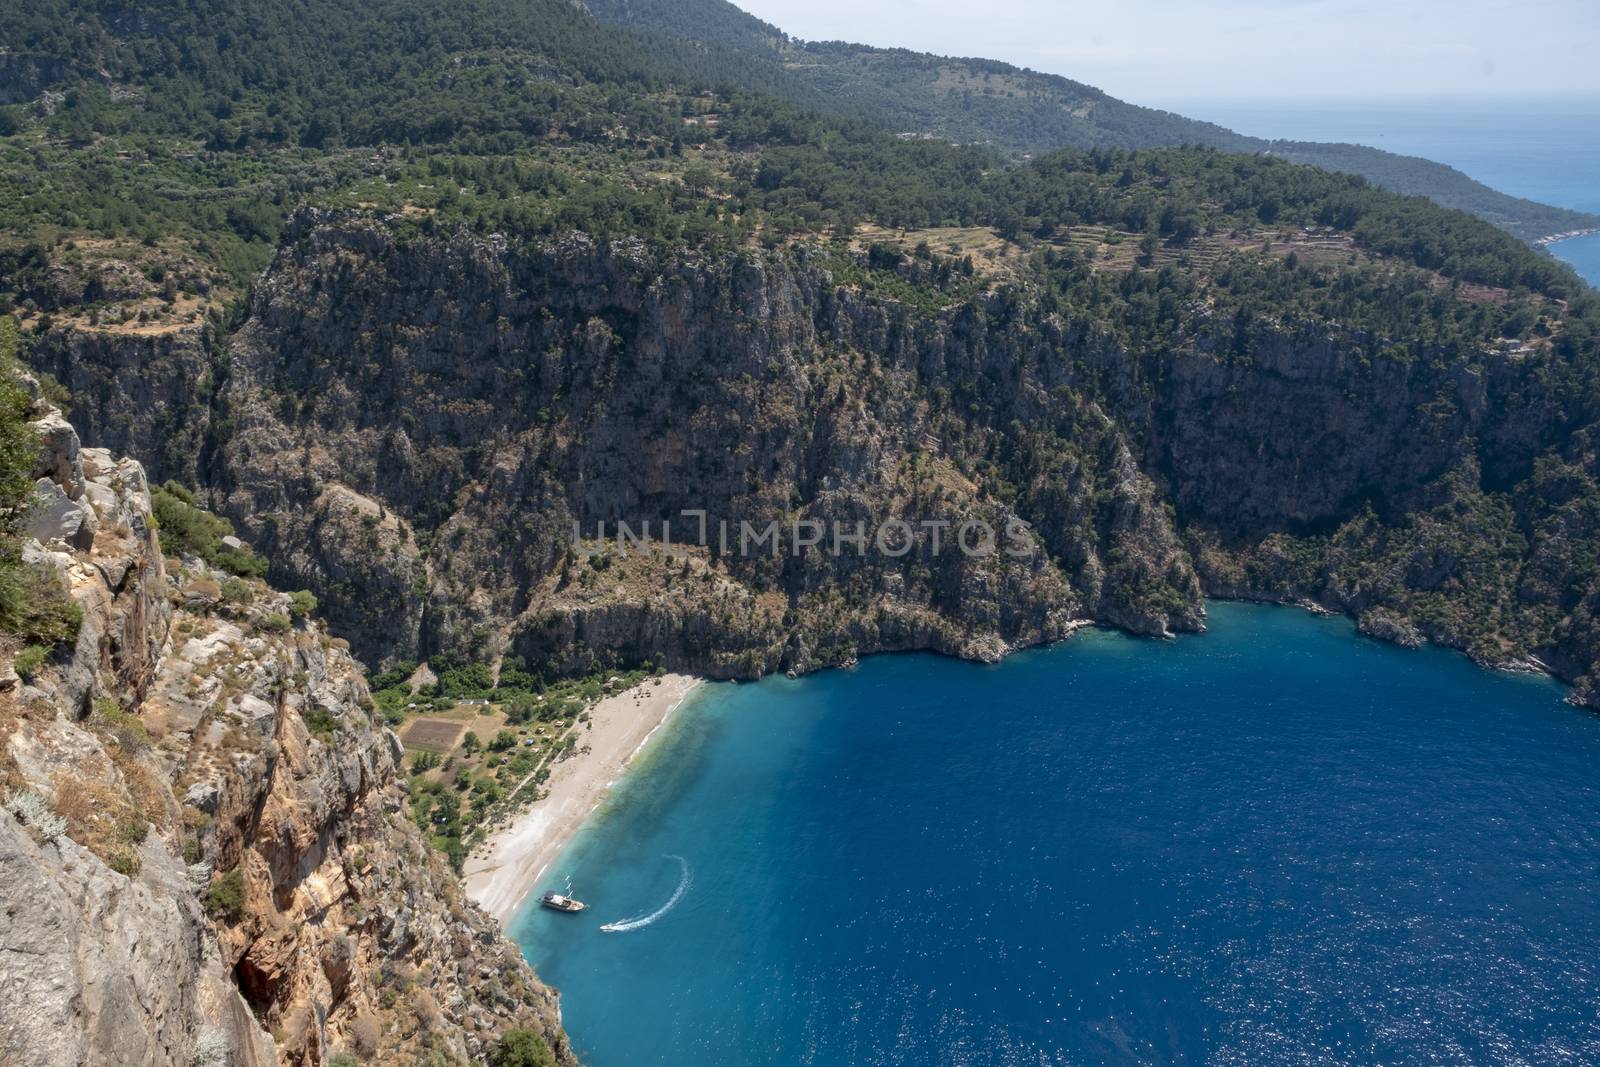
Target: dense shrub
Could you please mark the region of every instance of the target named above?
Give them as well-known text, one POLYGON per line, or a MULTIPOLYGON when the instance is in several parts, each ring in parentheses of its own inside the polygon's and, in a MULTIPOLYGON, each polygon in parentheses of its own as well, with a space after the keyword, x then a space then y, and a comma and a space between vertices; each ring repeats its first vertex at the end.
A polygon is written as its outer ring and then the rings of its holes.
POLYGON ((13 668, 21 679, 26 682, 31 682, 48 657, 48 649, 38 645, 28 645, 19 650, 14 657, 13 668))
POLYGON ((60 573, 45 564, 23 565, 16 573, 14 589, 17 594, 9 606, 6 629, 27 641, 49 648, 67 644, 75 640, 81 626, 83 615, 81 606, 72 598, 60 573))
POLYGON ((205 909, 212 918, 231 924, 236 923, 242 918, 245 899, 244 873, 241 867, 235 867, 211 884, 204 896, 205 909))
POLYGON ((54 571, 21 565, 21 542, 32 498, 33 469, 38 447, 37 436, 28 421, 32 399, 19 382, 17 361, 18 325, 13 316, 0 316, 0 632, 13 634, 43 649, 43 654, 30 652, 30 674, 53 646, 76 636, 82 613, 70 600, 54 571))
POLYGON ((531 1030, 513 1029, 505 1032, 491 1057, 492 1067, 554 1067, 557 1061, 543 1036, 531 1030))
POLYGON ((170 554, 197 556, 209 564, 240 576, 263 577, 268 563, 247 546, 240 549, 229 548, 222 543, 223 539, 234 535, 234 528, 228 520, 201 508, 195 495, 180 484, 170 480, 162 485, 151 487, 152 507, 157 526, 160 531, 164 550, 170 554))
POLYGON ((337 723, 331 712, 321 708, 308 708, 302 714, 302 719, 308 731, 314 736, 331 736, 337 731, 337 723))
POLYGON ((385 690, 400 686, 407 682, 418 666, 417 662, 408 660, 399 662, 368 679, 370 687, 373 691, 385 690))
POLYGON ((233 605, 246 606, 253 603, 255 595, 254 586, 248 581, 243 579, 230 577, 220 582, 220 595, 225 602, 233 605))
POLYGON ((255 625, 258 630, 268 633, 283 633, 288 631, 292 625, 290 618, 282 613, 267 613, 256 620, 255 625))

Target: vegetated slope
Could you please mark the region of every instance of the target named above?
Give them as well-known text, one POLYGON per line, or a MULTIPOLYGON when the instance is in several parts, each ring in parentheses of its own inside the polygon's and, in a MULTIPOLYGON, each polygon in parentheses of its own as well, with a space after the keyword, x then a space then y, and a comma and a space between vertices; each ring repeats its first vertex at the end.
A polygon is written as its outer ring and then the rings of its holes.
POLYGON ((1082 83, 992 60, 945 56, 837 42, 803 42, 721 0, 586 0, 585 6, 603 20, 640 29, 659 41, 699 40, 722 54, 741 53, 748 61, 724 73, 732 78, 759 76, 760 88, 869 122, 891 131, 994 146, 1009 154, 1035 154, 1065 148, 1201 145, 1237 152, 1273 152, 1295 161, 1363 176, 1379 186, 1403 194, 1427 196, 1446 206, 1469 211, 1527 240, 1600 225, 1600 217, 1503 194, 1446 165, 1363 146, 1268 140, 1241 135, 1218 125, 1127 103, 1082 83))
MULTIPOLYGON (((1424 634, 1500 664, 1543 655, 1566 677, 1585 679, 1593 663, 1589 428, 1595 424, 1596 301, 1570 271, 1475 218, 1311 167, 1205 149, 1067 151, 1006 167, 986 148, 896 137, 738 88, 715 91, 612 40, 595 46, 619 68, 562 66, 537 79, 501 53, 478 64, 481 28, 464 26, 462 54, 397 44, 367 61, 410 72, 411 104, 392 125, 342 118, 312 82, 286 97, 271 79, 184 82, 223 131, 200 135, 134 80, 16 106, 7 159, 20 191, 6 292, 25 324, 29 359, 65 382, 87 432, 192 485, 249 531, 281 580, 312 588, 364 657, 518 654, 533 670, 566 671, 608 655, 735 676, 825 666, 877 648, 929 648, 986 658, 1097 619, 1154 634, 1201 624, 1203 591, 1323 601, 1400 640, 1424 634), (571 545, 572 521, 654 523, 700 507, 728 521, 1021 521, 1034 551, 1025 562, 937 553, 926 537, 907 555, 746 557, 701 543, 622 556, 593 538, 571 545), (275 140, 273 108, 337 119, 338 144, 275 140), (245 299, 225 256, 239 249, 273 258, 245 299), (138 215, 113 212, 103 187, 124 188, 138 215)), ((334 69, 360 32, 309 34, 296 24, 293 49, 268 48, 294 71, 334 69)), ((361 21, 364 12, 320 8, 301 17, 361 21)), ((163 40, 141 23, 137 53, 163 40)))
MULTIPOLYGON (((401 0, 353 7, 334 3, 214 4, 167 0, 132 4, 48 2, 0 9, 0 36, 11 50, 0 69, 0 124, 0 164, 10 179, 0 200, 0 229, 21 238, 78 231, 129 234, 162 253, 156 266, 164 280, 170 267, 223 305, 268 259, 289 208, 296 198, 381 171, 390 146, 450 147, 458 151, 507 151, 554 131, 600 142, 609 121, 666 131, 678 121, 650 101, 649 90, 663 75, 657 63, 562 0, 473 0, 447 9, 401 0)), ((24 240, 0 250, 0 267, 12 278, 33 276, 41 262, 24 240)))

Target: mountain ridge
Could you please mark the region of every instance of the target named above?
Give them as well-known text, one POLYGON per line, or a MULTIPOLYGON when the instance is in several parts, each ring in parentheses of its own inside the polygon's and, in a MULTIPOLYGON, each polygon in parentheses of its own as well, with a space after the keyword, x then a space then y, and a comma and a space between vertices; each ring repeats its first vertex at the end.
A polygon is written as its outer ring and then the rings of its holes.
POLYGON ((868 121, 895 132, 989 145, 1016 156, 1067 148, 1202 145, 1234 152, 1275 153, 1293 161, 1364 176, 1380 187, 1408 195, 1426 195, 1445 206, 1467 210, 1530 242, 1577 230, 1600 228, 1600 216, 1544 204, 1500 192, 1445 164, 1359 145, 1251 137, 1167 110, 1127 103, 1084 83, 995 60, 941 55, 837 41, 802 41, 723 0, 584 0, 584 6, 602 20, 659 35, 690 39, 766 59, 782 67, 789 79, 775 84, 812 107, 819 96, 836 113, 868 121))

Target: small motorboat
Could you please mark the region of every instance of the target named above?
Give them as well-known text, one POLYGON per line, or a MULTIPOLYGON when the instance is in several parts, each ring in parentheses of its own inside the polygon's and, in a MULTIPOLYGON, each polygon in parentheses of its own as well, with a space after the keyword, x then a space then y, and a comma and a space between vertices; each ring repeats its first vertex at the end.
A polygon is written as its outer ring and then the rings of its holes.
POLYGON ((554 910, 571 913, 579 912, 587 908, 586 904, 565 894, 549 891, 544 894, 541 900, 543 906, 554 910))

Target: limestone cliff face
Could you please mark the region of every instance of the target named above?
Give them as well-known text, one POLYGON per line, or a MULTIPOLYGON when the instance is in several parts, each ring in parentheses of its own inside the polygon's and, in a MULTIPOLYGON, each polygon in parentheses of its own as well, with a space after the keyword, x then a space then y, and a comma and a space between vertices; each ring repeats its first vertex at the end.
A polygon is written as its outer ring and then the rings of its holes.
MULTIPOLYGON (((723 676, 812 669, 875 650, 924 648, 982 658, 1061 636, 1086 619, 1156 635, 1203 625, 1202 594, 1313 602, 1369 620, 1373 634, 1426 636, 1496 665, 1544 663, 1589 693, 1600 598, 1594 438, 1550 349, 1444 350, 1417 339, 1372 337, 1336 322, 1261 318, 1244 323, 1196 301, 1164 341, 1130 345, 1114 323, 1060 314, 1024 283, 918 306, 866 292, 830 249, 704 254, 573 235, 529 244, 464 234, 399 236, 380 220, 302 212, 209 377, 210 395, 182 392, 166 369, 156 376, 179 422, 206 443, 171 457, 151 440, 158 475, 190 475, 249 534, 284 583, 311 587, 360 656, 373 660, 451 650, 576 667, 605 652, 723 676), (1032 553, 1026 560, 935 552, 926 529, 908 554, 746 556, 699 542, 688 509, 737 524, 932 522, 1013 524, 1032 553), (620 519, 659 538, 670 520, 675 545, 622 561, 592 535, 620 519), (572 547, 574 523, 591 539, 572 547)), ((116 378, 117 352, 56 340, 57 373, 80 386, 116 378)), ((141 422, 109 401, 86 410, 94 439, 137 441, 141 422)), ((928 269, 909 261, 902 282, 928 290, 928 269)))
POLYGON ((568 1063, 555 995, 540 984, 494 922, 465 900, 453 874, 403 812, 398 741, 371 712, 360 670, 343 643, 310 619, 291 620, 290 600, 265 586, 214 573, 197 560, 163 560, 140 465, 79 444, 59 415, 41 411, 43 482, 69 501, 49 526, 39 518, 25 557, 67 585, 85 618, 76 645, 20 680, 7 664, 0 686, 0 900, 0 1060, 20 1065, 317 1064, 344 1050, 368 1062, 480 1062, 500 1032, 515 1025, 541 1030, 568 1063))
POLYGON ((1472 451, 1471 438, 1486 422, 1488 395, 1484 370, 1442 353, 1430 352, 1404 360, 1369 354, 1367 341, 1320 322, 1282 323, 1238 339, 1204 319, 1196 323, 1195 335, 1151 365, 1120 354, 1099 354, 1117 420, 1138 440, 1143 459, 1186 521, 1206 523, 1246 536, 1340 520, 1369 500, 1396 512, 1415 508, 1423 488, 1472 451))
POLYGON ((1199 625, 1199 589, 1166 511, 1111 421, 1088 404, 1065 409, 1051 398, 1062 383, 1049 324, 1004 323, 1000 302, 931 319, 839 286, 806 257, 661 258, 626 240, 603 245, 578 235, 532 249, 467 238, 398 242, 372 224, 325 224, 306 218, 260 286, 248 323, 229 343, 228 440, 219 443, 218 501, 272 559, 327 600, 340 628, 364 654, 411 653, 442 645, 552 657, 579 646, 663 658, 669 666, 736 675, 812 667, 878 649, 929 648, 981 657, 1060 636, 1091 615, 1154 633, 1199 625), (664 519, 678 542, 697 540, 695 509, 717 521, 858 523, 948 521, 941 552, 926 534, 906 557, 813 551, 803 559, 747 558, 694 544, 649 570, 584 574, 593 543, 564 577, 570 531, 623 520, 660 538, 664 519), (1070 465, 1033 472, 1028 502, 994 492, 994 460, 1010 460, 1024 433, 1074 441, 1070 465), (947 547, 968 518, 1000 530, 1013 521, 1032 559, 972 559, 947 547))

